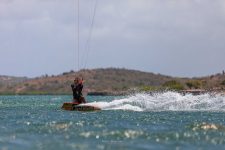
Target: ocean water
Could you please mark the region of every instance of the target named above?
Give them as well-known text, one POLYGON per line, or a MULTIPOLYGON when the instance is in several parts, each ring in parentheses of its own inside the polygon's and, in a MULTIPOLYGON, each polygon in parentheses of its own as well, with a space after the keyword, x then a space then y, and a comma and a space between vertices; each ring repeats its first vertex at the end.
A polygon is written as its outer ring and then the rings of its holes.
POLYGON ((146 94, 139 94, 121 97, 99 96, 88 96, 89 105, 94 105, 102 108, 102 111, 92 112, 87 112, 65 111, 60 109, 63 102, 67 102, 71 100, 71 96, 0 96, 0 150, 40 150, 44 149, 49 150, 91 149, 92 150, 97 149, 101 150, 108 149, 127 150, 138 149, 205 149, 225 149, 225 96, 218 94, 206 94, 195 96, 191 95, 183 95, 173 92, 167 92, 163 93, 157 93, 152 95, 146 94))

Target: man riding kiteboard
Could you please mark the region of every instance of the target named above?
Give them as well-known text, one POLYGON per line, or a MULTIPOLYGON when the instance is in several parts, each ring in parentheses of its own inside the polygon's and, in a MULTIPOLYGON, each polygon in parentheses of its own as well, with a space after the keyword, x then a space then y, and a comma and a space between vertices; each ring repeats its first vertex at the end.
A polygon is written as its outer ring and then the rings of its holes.
POLYGON ((73 83, 71 86, 73 93, 73 102, 76 103, 80 103, 78 104, 85 103, 86 103, 86 101, 82 93, 83 87, 83 82, 84 82, 83 78, 80 78, 76 77, 74 81, 74 85, 73 83))

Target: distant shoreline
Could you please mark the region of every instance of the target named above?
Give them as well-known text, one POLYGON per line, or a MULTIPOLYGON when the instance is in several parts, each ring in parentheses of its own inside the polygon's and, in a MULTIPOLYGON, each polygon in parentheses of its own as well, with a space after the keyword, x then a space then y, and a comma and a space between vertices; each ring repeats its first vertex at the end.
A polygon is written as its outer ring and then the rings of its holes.
MULTIPOLYGON (((224 94, 225 96, 225 90, 207 90, 199 89, 195 89, 193 90, 182 90, 178 91, 174 90, 166 90, 150 91, 146 92, 142 91, 130 92, 98 92, 91 92, 86 95, 91 96, 123 96, 135 94, 140 93, 154 94, 155 93, 162 93, 170 91, 175 92, 182 94, 189 94, 198 95, 207 93, 220 94, 224 94)), ((39 92, 41 93, 36 92, 34 93, 0 93, 0 96, 12 96, 17 95, 21 96, 39 95, 49 95, 53 96, 56 95, 61 95, 72 96, 72 93, 45 93, 39 92)))

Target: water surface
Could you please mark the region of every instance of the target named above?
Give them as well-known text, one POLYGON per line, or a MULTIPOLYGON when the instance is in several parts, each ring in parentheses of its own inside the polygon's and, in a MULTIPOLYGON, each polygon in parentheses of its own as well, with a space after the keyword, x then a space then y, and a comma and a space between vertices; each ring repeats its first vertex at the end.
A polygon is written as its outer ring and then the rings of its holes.
POLYGON ((0 96, 0 150, 5 150, 46 149, 50 150, 71 149, 147 149, 222 149, 225 145, 225 97, 221 95, 217 95, 207 94, 196 96, 189 95, 183 96, 177 93, 171 92, 152 95, 144 94, 140 94, 124 97, 87 97, 91 105, 96 105, 102 108, 102 111, 94 112, 79 112, 65 111, 60 109, 63 102, 70 101, 71 96, 0 96))

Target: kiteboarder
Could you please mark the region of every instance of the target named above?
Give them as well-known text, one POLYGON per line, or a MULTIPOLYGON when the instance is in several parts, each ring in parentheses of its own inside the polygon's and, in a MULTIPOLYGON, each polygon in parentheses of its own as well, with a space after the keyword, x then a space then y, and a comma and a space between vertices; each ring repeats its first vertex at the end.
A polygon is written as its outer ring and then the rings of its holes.
POLYGON ((80 103, 78 104, 82 103, 86 103, 85 98, 84 98, 82 93, 83 87, 83 82, 84 82, 83 78, 80 78, 76 77, 74 81, 74 85, 73 83, 71 86, 73 93, 73 102, 76 103, 80 103))

